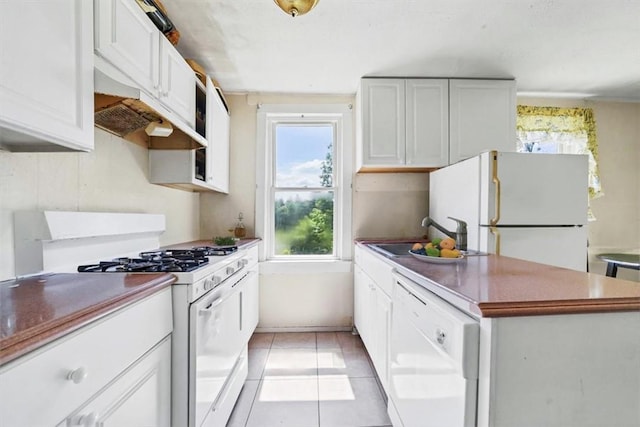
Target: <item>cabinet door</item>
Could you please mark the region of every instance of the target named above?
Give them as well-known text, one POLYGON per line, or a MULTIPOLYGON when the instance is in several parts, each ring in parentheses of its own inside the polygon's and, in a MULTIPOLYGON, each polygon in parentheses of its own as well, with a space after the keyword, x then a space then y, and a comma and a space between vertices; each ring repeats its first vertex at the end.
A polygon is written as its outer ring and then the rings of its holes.
POLYGON ((516 151, 515 125, 516 117, 516 90, 515 81, 497 80, 450 80, 450 163, 454 163, 474 156, 482 152, 491 150, 506 151, 516 151))
POLYGON ((417 167, 438 167, 447 165, 449 158, 449 118, 448 79, 407 79, 406 87, 406 165, 417 167))
POLYGON ((161 34, 135 1, 127 0, 95 0, 95 52, 124 73, 149 93, 155 96, 159 95, 159 81, 160 66, 159 58, 161 34))
POLYGON ((160 38, 161 83, 160 88, 160 99, 168 108, 182 118, 191 128, 195 128, 195 105, 196 77, 194 72, 189 66, 179 53, 164 36, 158 33, 160 38))
POLYGON ((84 0, 48 1, 0 1, 0 144, 16 151, 55 151, 67 149, 88 151, 93 148, 94 135, 93 108, 93 35, 92 30, 93 4, 84 0))
POLYGON ((216 190, 227 194, 229 190, 229 160, 230 116, 219 94, 209 78, 207 78, 207 142, 208 140, 207 155, 208 168, 206 182, 216 190))
POLYGON ((370 311, 368 306, 369 300, 369 287, 368 278, 359 266, 355 265, 354 268, 354 323, 363 342, 366 347, 369 340, 370 320, 370 311))
POLYGON ((375 295, 375 299, 373 307, 373 317, 372 322, 375 333, 375 351, 371 355, 373 363, 379 378, 386 391, 388 385, 389 373, 388 367, 389 363, 389 348, 391 320, 391 300, 380 288, 376 288, 375 295))
POLYGON ((259 279, 256 265, 247 275, 241 297, 242 304, 241 319, 243 335, 246 339, 247 343, 257 326, 259 319, 259 279))
POLYGON ((161 427, 170 425, 171 389, 171 341, 169 337, 157 347, 85 405, 64 420, 58 427, 83 426, 119 427, 124 426, 146 426, 161 427))
POLYGON ((363 79, 361 83, 362 117, 362 166, 401 166, 405 164, 405 83, 403 79, 363 79))

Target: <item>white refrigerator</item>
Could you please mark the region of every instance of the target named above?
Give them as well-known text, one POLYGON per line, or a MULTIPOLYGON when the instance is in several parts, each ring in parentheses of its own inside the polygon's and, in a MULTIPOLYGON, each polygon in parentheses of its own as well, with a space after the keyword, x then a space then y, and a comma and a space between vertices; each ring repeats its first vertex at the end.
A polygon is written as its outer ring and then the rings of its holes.
MULTIPOLYGON (((467 248, 586 272, 587 262, 588 159, 586 155, 513 153, 491 151, 432 172, 430 176, 429 217, 450 231, 456 231, 456 222, 447 217, 458 218, 467 222, 467 248)), ((438 232, 431 227, 429 233, 438 232)))

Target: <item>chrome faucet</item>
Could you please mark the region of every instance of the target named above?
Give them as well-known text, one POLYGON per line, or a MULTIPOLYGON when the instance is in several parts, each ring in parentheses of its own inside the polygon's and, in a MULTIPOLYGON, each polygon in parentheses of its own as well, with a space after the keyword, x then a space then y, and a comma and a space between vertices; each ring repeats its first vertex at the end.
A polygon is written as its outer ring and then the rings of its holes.
POLYGON ((447 217, 457 222, 457 227, 455 232, 452 232, 446 229, 442 226, 437 223, 429 217, 425 217, 422 221, 422 227, 427 227, 432 226, 440 231, 446 235, 456 240, 457 247, 461 250, 467 250, 467 224, 465 221, 451 217, 447 217))

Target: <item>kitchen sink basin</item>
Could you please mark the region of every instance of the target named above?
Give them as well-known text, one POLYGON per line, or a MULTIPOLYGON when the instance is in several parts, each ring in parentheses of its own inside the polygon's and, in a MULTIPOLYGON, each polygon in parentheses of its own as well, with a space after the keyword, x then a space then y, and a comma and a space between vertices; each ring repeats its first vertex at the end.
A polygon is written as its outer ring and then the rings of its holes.
MULTIPOLYGON (((410 255, 408 253, 411 249, 414 243, 376 243, 367 245, 372 249, 380 253, 385 256, 390 257, 395 257, 399 256, 410 255)), ((474 256, 483 256, 488 255, 488 253, 475 250, 467 250, 465 251, 461 251, 463 255, 467 257, 474 256)))
POLYGON ((378 244, 369 244, 370 248, 388 257, 393 257, 398 256, 409 255, 408 252, 412 247, 414 243, 382 243, 378 244))

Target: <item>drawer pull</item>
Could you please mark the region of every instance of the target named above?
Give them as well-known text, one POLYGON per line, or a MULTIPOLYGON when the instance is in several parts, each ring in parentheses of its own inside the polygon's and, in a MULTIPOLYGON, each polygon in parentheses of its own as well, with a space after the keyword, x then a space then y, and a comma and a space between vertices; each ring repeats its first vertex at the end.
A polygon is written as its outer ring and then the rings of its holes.
POLYGON ((98 421, 99 416, 96 412, 91 412, 91 413, 74 417, 71 425, 77 426, 90 427, 95 427, 98 421))
POLYGON ((83 367, 74 370, 68 373, 67 378, 67 380, 73 381, 76 385, 80 383, 86 379, 88 374, 87 370, 83 367))

